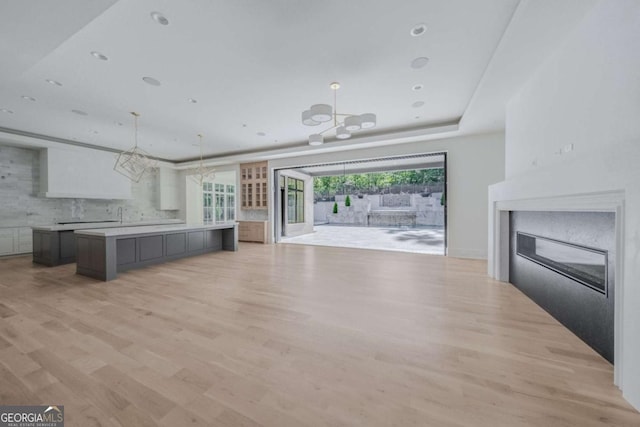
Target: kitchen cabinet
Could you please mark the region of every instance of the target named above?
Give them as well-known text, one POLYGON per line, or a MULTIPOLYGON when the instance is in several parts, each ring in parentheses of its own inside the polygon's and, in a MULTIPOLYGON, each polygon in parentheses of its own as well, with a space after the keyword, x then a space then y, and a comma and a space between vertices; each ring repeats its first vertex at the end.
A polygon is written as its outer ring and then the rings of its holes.
POLYGON ((268 169, 267 162, 262 162, 240 164, 241 208, 242 209, 267 209, 268 201, 268 180, 267 173, 268 169))
POLYGON ((267 243, 267 221, 238 221, 238 225, 239 241, 252 242, 267 243))
POLYGON ((208 225, 166 225, 80 230, 75 230, 76 242, 76 273, 106 281, 116 279, 117 273, 183 258, 221 250, 238 251, 237 223, 225 223, 208 225))
POLYGON ((181 220, 173 219, 161 220, 152 220, 129 223, 123 223, 113 220, 106 220, 95 222, 74 222, 45 226, 36 226, 27 229, 30 237, 32 232, 33 250, 33 262, 48 266, 54 266, 76 262, 76 241, 74 231, 85 229, 96 229, 134 227, 156 225, 161 225, 182 224, 181 220))
POLYGON ((12 255, 28 253, 32 252, 32 248, 31 227, 6 227, 4 228, 0 228, 0 256, 12 255))
POLYGON ((158 170, 156 182, 157 182, 158 206, 158 210, 179 210, 180 206, 178 186, 178 180, 179 178, 178 171, 170 168, 160 167, 158 170))

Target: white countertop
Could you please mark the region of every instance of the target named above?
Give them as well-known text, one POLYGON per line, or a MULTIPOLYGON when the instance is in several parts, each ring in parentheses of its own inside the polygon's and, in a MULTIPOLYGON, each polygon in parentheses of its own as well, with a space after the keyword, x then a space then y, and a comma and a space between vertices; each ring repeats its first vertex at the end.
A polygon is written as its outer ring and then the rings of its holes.
POLYGON ((117 227, 98 229, 78 230, 74 234, 105 237, 113 237, 140 234, 160 233, 176 231, 201 230, 204 229, 224 229, 236 226, 236 222, 228 222, 219 224, 197 225, 178 224, 172 225, 152 225, 132 227, 117 227))
POLYGON ((119 221, 113 222, 80 223, 70 224, 59 224, 48 226, 32 226, 32 230, 49 231, 67 231, 89 229, 108 228, 137 227, 141 226, 160 225, 184 224, 184 221, 179 219, 157 219, 155 220, 150 220, 134 222, 126 222, 121 224, 119 221))

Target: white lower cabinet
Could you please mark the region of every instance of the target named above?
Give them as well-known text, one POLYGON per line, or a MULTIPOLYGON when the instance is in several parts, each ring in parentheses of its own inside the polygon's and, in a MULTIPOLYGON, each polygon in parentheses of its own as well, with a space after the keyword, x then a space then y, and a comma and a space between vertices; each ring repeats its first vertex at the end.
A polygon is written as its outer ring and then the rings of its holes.
POLYGON ((32 252, 32 231, 30 227, 14 227, 12 228, 0 228, 0 256, 28 253, 32 252))

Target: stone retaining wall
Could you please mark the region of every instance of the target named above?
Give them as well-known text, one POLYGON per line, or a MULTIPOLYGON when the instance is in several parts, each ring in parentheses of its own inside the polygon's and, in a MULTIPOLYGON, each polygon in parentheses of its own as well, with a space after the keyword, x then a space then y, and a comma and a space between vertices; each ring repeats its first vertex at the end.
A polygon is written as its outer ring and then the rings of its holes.
POLYGON ((335 196, 338 207, 338 214, 332 214, 334 202, 330 201, 319 201, 314 204, 314 223, 340 224, 364 226, 370 225, 383 226, 407 226, 421 225, 444 226, 444 207, 440 204, 442 193, 435 193, 426 198, 419 194, 387 195, 366 195, 361 198, 350 194, 351 206, 347 208, 344 203, 346 196, 335 196), (393 207, 388 205, 408 204, 408 206, 393 207))

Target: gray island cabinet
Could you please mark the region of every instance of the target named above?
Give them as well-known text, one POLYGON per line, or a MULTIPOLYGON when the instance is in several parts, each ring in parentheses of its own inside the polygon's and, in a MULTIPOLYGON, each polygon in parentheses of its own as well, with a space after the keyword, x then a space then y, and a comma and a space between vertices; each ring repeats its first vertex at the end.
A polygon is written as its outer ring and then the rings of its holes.
POLYGON ((75 231, 77 273, 105 281, 113 280, 117 277, 117 273, 177 259, 222 250, 237 251, 238 245, 237 223, 225 223, 212 225, 178 225, 80 230, 75 231))
POLYGON ((117 227, 137 227, 147 225, 157 225, 184 224, 183 220, 175 219, 160 219, 125 223, 121 223, 116 220, 109 220, 93 222, 75 222, 63 223, 46 226, 32 226, 33 248, 33 262, 39 264, 50 266, 54 266, 76 262, 76 246, 74 232, 75 230, 117 227))

